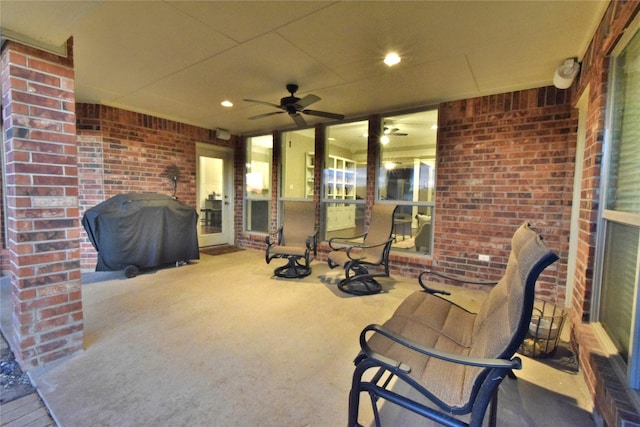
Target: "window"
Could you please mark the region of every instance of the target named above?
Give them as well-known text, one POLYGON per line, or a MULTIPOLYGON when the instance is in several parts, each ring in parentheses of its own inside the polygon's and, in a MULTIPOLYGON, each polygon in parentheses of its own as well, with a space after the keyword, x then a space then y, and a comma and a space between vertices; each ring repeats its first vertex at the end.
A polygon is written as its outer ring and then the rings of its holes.
POLYGON ((640 261, 638 249, 640 242, 640 33, 636 33, 621 51, 614 55, 607 125, 608 130, 605 148, 603 188, 607 189, 603 196, 600 224, 601 235, 596 249, 598 253, 597 278, 600 296, 596 300, 597 307, 594 311, 600 324, 617 349, 621 359, 627 366, 630 387, 640 388, 639 373, 640 358, 638 354, 640 343, 635 336, 640 330, 637 310, 640 261))
POLYGON ((294 131, 284 132, 282 138, 282 145, 280 153, 280 199, 302 199, 306 198, 313 199, 313 169, 306 166, 313 160, 315 141, 314 129, 302 129, 294 131))
POLYGON ((363 121, 333 125, 326 128, 326 146, 322 178, 321 203, 323 218, 324 239, 328 240, 333 237, 348 237, 362 234, 364 230, 364 216, 366 193, 367 147, 368 143, 367 137, 368 121, 363 121))
POLYGON ((248 137, 247 142, 245 186, 245 231, 268 233, 269 229, 271 186, 272 175, 271 171, 273 144, 273 139, 271 135, 248 137))
POLYGON ((433 224, 435 201, 435 161, 437 134, 437 110, 421 112, 384 118, 380 144, 381 149, 378 179, 378 201, 392 201, 399 206, 394 219, 394 242, 391 250, 425 254, 431 254, 433 237, 433 224))

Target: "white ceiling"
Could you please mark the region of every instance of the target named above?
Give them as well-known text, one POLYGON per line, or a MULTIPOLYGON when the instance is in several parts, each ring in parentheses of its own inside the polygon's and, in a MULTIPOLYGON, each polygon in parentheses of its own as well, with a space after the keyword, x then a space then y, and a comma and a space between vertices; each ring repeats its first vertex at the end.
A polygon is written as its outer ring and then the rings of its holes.
MULTIPOLYGON (((73 35, 77 102, 97 103, 149 114, 207 128, 225 128, 236 134, 250 134, 292 127, 292 121, 285 113, 258 120, 247 120, 251 116, 276 110, 268 106, 242 101, 246 97, 276 103, 286 94, 286 83, 299 83, 299 97, 312 93, 322 98, 311 109, 340 113, 351 119, 372 114, 426 107, 444 101, 551 85, 554 69, 567 57, 582 57, 608 2, 596 1, 408 1, 252 2, 234 1, 0 1, 2 35, 56 50, 73 35), (391 69, 381 62, 387 51, 398 51, 403 61, 391 69), (230 110, 219 105, 224 98, 236 104, 230 110)), ((327 119, 305 116, 309 125, 327 119)))

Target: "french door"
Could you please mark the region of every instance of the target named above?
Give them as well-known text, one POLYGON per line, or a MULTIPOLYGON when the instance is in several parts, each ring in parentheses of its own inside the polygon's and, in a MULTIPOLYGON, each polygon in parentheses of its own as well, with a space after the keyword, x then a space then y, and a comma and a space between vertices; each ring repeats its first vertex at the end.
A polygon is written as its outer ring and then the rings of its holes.
POLYGON ((197 192, 197 209, 199 214, 198 235, 200 247, 233 243, 233 202, 232 183, 233 177, 232 173, 233 155, 232 150, 199 143, 196 147, 196 155, 197 161, 196 170, 197 192))

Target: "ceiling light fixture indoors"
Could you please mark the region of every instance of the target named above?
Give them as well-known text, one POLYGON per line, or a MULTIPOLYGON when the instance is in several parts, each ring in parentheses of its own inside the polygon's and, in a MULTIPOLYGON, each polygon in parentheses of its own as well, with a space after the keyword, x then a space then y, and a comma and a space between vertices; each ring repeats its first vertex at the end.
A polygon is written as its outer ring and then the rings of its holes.
POLYGON ((232 107, 233 105, 233 103, 231 101, 227 100, 223 100, 221 103, 222 106, 225 107, 232 107))
POLYGON ((387 54, 385 58, 384 59, 384 63, 388 66, 390 67, 399 63, 401 60, 400 56, 397 53, 393 52, 388 54, 387 54))
POLYGON ((555 71, 553 79, 553 83, 556 88, 561 89, 567 89, 572 85, 574 80, 580 69, 580 64, 578 63, 576 58, 567 58, 555 71))

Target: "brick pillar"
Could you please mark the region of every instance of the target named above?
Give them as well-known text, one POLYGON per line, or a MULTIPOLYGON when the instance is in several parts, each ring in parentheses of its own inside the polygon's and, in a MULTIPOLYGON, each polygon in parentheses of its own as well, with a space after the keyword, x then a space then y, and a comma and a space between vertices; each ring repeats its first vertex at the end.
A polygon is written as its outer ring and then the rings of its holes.
POLYGON ((7 245, 10 261, 10 276, 13 311, 11 341, 17 359, 26 370, 74 353, 82 349, 83 335, 83 317, 81 293, 76 129, 72 43, 68 42, 68 56, 64 58, 12 42, 7 42, 3 47, 1 61, 1 80, 5 154, 7 245))

